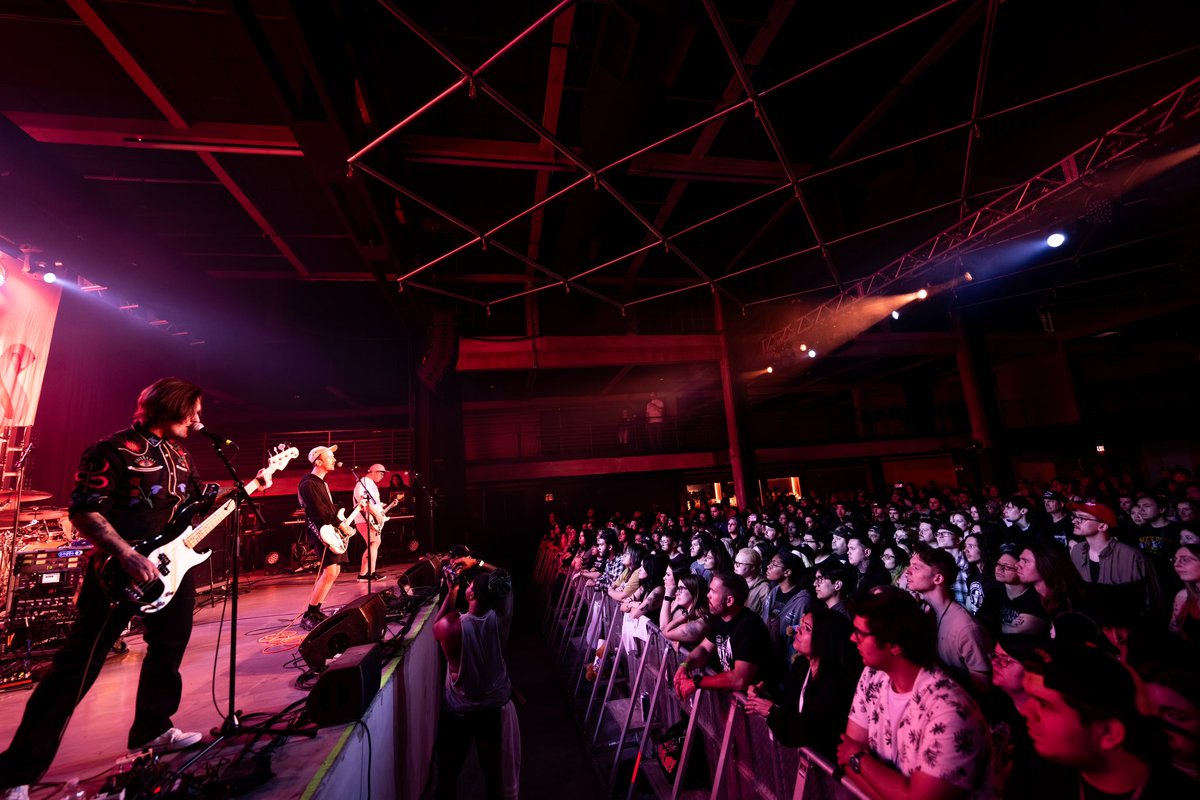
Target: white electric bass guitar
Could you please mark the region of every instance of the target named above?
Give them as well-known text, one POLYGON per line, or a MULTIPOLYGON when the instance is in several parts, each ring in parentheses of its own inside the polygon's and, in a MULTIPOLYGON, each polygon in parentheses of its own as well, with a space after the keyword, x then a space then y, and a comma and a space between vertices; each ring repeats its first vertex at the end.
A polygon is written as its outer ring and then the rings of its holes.
MULTIPOLYGON (((319 536, 323 543, 333 552, 340 555, 346 552, 350 540, 354 535, 353 529, 350 534, 343 534, 339 527, 332 524, 324 524, 319 531, 319 536)), ((338 509, 338 517, 341 523, 352 529, 355 522, 366 506, 367 499, 364 499, 347 518, 343 509, 338 509)))
MULTIPOLYGON (((201 522, 193 526, 190 520, 206 510, 216 498, 216 484, 204 498, 185 504, 160 534, 135 546, 135 550, 147 557, 155 567, 160 576, 148 582, 136 582, 122 567, 118 558, 110 556, 100 569, 99 576, 102 589, 113 604, 131 607, 135 613, 150 614, 160 611, 172 600, 188 570, 211 558, 212 551, 196 552, 195 548, 238 506, 238 497, 231 495, 201 522)), ((299 455, 297 448, 282 444, 277 447, 260 476, 245 485, 246 494, 251 494, 271 484, 271 476, 299 455)))

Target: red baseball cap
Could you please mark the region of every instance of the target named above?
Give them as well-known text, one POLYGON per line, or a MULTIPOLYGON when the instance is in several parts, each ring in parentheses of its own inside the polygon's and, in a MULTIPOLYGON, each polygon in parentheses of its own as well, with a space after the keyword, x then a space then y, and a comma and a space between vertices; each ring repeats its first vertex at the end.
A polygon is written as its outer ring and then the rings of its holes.
POLYGON ((1115 528, 1117 525, 1117 518, 1115 513, 1112 509, 1105 505, 1097 503, 1072 503, 1067 506, 1073 512, 1081 512, 1089 514, 1094 517, 1100 522, 1104 523, 1110 528, 1115 528))

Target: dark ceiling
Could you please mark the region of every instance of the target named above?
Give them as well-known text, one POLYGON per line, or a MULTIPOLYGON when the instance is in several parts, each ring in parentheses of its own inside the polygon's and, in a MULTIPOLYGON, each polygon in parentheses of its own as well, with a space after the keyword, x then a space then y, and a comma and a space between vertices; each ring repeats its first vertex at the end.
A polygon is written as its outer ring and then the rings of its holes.
MULTIPOLYGON (((374 382, 355 375, 354 362, 407 371, 421 354, 431 313, 452 308, 461 337, 714 332, 714 292, 749 359, 761 359, 759 339, 890 262, 1200 75, 1200 4, 1161 0, 1100 4, 1079 0, 840 3, 681 0, 446 2, 227 0, 1 0, 0 28, 0 246, 12 253, 27 243, 121 298, 154 308, 206 358, 222 359, 248 339, 274 347, 280 358, 257 361, 261 395, 312 396, 335 406, 402 404, 403 381, 374 382), (290 362, 305 354, 331 366, 321 375, 298 374, 290 362)), ((1196 338, 1186 314, 1196 301, 1197 118, 1190 117, 1140 144, 1136 153, 972 244, 962 264, 976 277, 877 331, 1052 331, 1069 342, 1114 332, 1142 343, 1196 338), (1072 234, 1060 252, 1029 245, 1054 224, 1072 234)), ((758 401, 799 386, 880 380, 908 369, 945 369, 953 356, 848 345, 755 390, 758 401)), ((616 367, 589 375, 463 376, 467 399, 637 393, 663 379, 661 370, 616 367)), ((684 370, 698 387, 715 385, 714 370, 684 370)))

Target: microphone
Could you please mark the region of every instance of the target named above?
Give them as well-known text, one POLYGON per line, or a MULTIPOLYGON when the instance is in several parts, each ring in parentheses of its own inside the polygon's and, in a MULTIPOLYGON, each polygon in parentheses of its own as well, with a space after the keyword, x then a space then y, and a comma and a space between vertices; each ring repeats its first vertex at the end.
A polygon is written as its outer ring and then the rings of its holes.
POLYGON ((191 430, 196 433, 204 435, 216 443, 223 445, 231 445, 236 444, 230 439, 221 437, 207 429, 202 423, 196 422, 191 426, 191 430))
POLYGON ((341 468, 344 466, 343 462, 339 461, 336 462, 336 466, 337 468, 341 468))

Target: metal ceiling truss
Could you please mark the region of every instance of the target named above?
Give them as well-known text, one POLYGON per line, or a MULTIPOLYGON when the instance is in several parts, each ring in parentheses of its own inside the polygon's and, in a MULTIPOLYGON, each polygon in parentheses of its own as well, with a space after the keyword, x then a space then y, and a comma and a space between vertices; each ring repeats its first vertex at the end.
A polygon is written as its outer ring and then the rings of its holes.
POLYGON ((1200 113, 1200 80, 1199 76, 1026 181, 1013 188, 874 273, 856 281, 840 293, 817 306, 776 332, 762 338, 761 347, 765 356, 776 357, 788 353, 795 342, 822 321, 867 297, 880 294, 899 283, 910 280, 951 257, 964 254, 968 245, 978 243, 1002 225, 1029 213, 1045 201, 1080 183, 1086 178, 1133 155, 1173 126, 1200 113))
MULTIPOLYGON (((481 75, 501 57, 573 4, 573 0, 562 1, 472 70, 390 0, 378 0, 383 7, 460 73, 460 78, 347 159, 350 169, 358 168, 470 234, 474 237, 399 277, 399 284, 427 288, 426 284, 414 284, 411 278, 474 246, 495 246, 555 280, 491 301, 468 300, 489 310, 494 305, 522 298, 559 286, 569 289, 586 276, 659 247, 676 256, 699 278, 691 285, 623 303, 586 289, 587 292, 621 309, 702 287, 723 293, 744 310, 747 306, 719 284, 725 277, 713 278, 676 246, 673 240, 782 190, 791 190, 799 199, 807 217, 822 255, 837 282, 836 272, 798 186, 804 179, 796 174, 762 109, 759 101, 809 75, 908 28, 961 1, 948 0, 867 39, 756 94, 719 18, 712 12, 740 82, 747 96, 684 128, 602 167, 592 167, 556 137, 552 132, 529 117, 483 79, 481 75), (438 209, 435 205, 364 164, 362 159, 379 145, 464 87, 473 95, 480 90, 550 146, 584 175, 488 231, 480 231, 438 209), (668 143, 720 121, 746 106, 754 107, 787 178, 786 183, 669 236, 640 212, 603 176, 668 143), (603 189, 646 230, 652 241, 622 255, 568 277, 559 276, 536 261, 497 244, 492 237, 510 225, 543 209, 546 205, 590 181, 596 189, 603 189)), ((805 176, 809 179, 833 170, 827 170, 805 176)), ((970 123, 952 127, 957 131, 970 123)), ((838 168, 865 160, 857 159, 838 168)), ((772 259, 759 267, 782 259, 772 259)))

